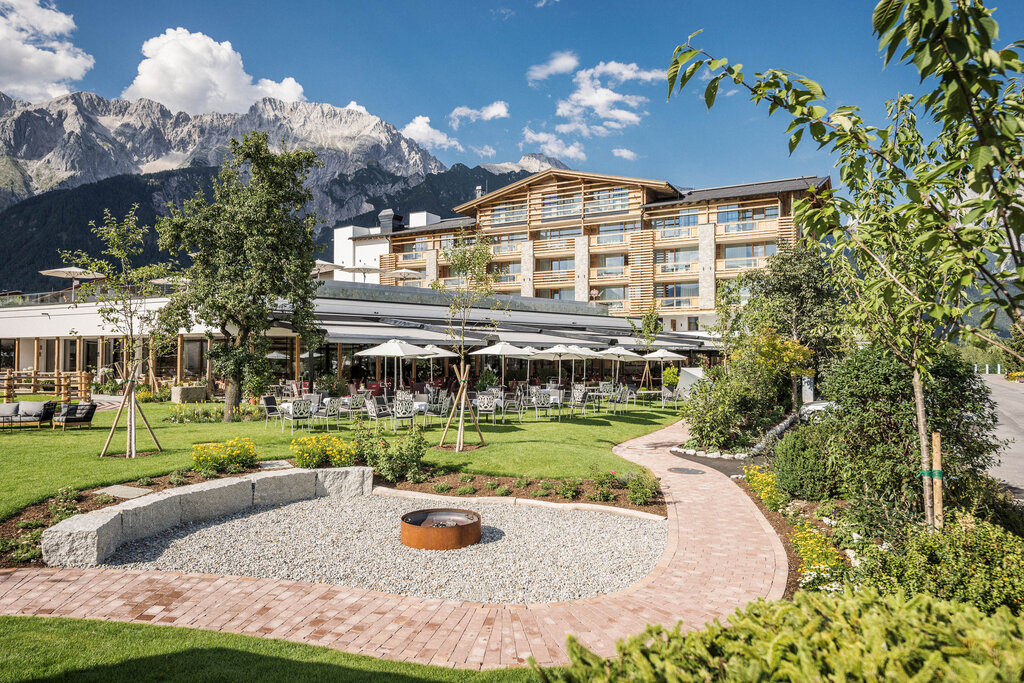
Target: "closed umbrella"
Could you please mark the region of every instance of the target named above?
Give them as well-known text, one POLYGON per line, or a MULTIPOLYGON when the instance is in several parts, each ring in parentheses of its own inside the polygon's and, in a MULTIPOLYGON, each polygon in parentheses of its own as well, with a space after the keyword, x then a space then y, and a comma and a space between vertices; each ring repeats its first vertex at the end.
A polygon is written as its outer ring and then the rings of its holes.
POLYGON ((505 357, 509 356, 513 357, 517 357, 521 355, 523 351, 522 349, 506 342, 499 342, 493 345, 470 353, 470 355, 478 355, 482 356, 489 355, 498 356, 502 359, 501 363, 502 373, 501 382, 503 388, 505 385, 505 357))
MULTIPOLYGON (((643 358, 647 360, 657 360, 661 363, 662 377, 663 375, 664 362, 667 360, 682 360, 686 357, 663 348, 647 354, 643 358)), ((664 391, 662 391, 662 406, 664 409, 665 401, 664 391)), ((664 390, 664 379, 662 379, 663 384, 662 385, 664 390)))
POLYGON ((406 358, 419 358, 431 356, 429 352, 422 348, 396 339, 392 339, 384 343, 356 353, 359 356, 394 358, 396 367, 395 375, 396 379, 396 388, 401 385, 401 368, 399 359, 406 358))

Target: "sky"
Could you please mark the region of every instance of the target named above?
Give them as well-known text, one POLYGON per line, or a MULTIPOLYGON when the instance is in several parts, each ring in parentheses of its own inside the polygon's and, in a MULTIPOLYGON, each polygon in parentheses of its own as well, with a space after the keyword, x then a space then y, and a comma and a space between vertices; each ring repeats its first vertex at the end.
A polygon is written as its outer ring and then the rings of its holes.
MULTIPOLYGON (((445 164, 513 161, 526 151, 549 154, 580 170, 663 180, 694 188, 832 172, 833 158, 809 145, 788 154, 785 119, 747 101, 742 92, 723 81, 718 104, 709 112, 703 102, 703 84, 695 79, 685 92, 666 101, 665 71, 675 49, 690 33, 703 28, 695 44, 752 72, 771 67, 789 69, 822 83, 830 106, 859 105, 870 122, 883 123, 885 100, 919 87, 914 69, 897 64, 884 69, 870 28, 872 1, 717 0, 664 2, 585 0, 426 0, 289 2, 184 0, 157 3, 111 0, 0 0, 0 91, 35 103, 77 89, 127 99, 148 97, 189 113, 242 111, 263 96, 365 108, 417 140, 445 164)), ((1004 0, 995 15, 1004 43, 1024 37, 1024 2, 1004 0)))

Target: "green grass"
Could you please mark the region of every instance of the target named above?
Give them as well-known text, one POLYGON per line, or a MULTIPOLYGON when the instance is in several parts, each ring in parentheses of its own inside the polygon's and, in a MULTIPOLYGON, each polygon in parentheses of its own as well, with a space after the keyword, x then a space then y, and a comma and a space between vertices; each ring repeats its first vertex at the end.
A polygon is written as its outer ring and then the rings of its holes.
POLYGON ((403 663, 344 653, 328 648, 276 640, 193 629, 62 618, 0 617, 0 682, 56 680, 95 681, 243 681, 247 683, 314 680, 355 681, 513 681, 537 680, 531 671, 523 668, 478 672, 403 663))
MULTIPOLYGON (((118 457, 98 458, 116 411, 97 412, 92 430, 59 430, 26 428, 0 434, 0 521, 29 505, 45 500, 65 485, 83 489, 163 475, 191 464, 190 448, 196 443, 225 441, 236 436, 249 437, 257 444, 261 459, 287 458, 292 437, 287 426, 284 432, 272 425, 265 429, 263 421, 230 423, 176 424, 163 421, 171 414, 170 403, 144 403, 144 410, 164 450, 160 453, 129 460, 118 457)), ((488 447, 463 453, 428 450, 427 462, 484 475, 541 478, 586 477, 591 464, 616 471, 636 467, 611 453, 612 445, 654 430, 676 419, 674 411, 639 407, 617 416, 604 415, 553 422, 544 417, 536 423, 529 414, 523 424, 491 425, 488 420, 481 424, 488 447)), ((140 419, 138 443, 139 452, 156 450, 140 419)), ((125 429, 120 427, 112 443, 111 453, 124 453, 125 429)), ((429 444, 437 444, 441 429, 436 421, 425 434, 429 444)), ((478 442, 471 424, 467 432, 467 444, 478 442)), ((352 437, 351 429, 341 431, 342 438, 352 437)), ((448 442, 454 442, 454 432, 449 433, 448 442)))

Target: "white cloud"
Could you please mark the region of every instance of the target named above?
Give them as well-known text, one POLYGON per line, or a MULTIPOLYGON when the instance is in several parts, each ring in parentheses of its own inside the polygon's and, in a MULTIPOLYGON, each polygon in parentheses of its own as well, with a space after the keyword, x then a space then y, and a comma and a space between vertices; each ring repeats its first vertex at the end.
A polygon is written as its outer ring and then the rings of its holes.
POLYGON ((403 135, 412 139, 428 149, 455 149, 461 152, 465 150, 457 140, 450 137, 445 133, 430 126, 430 120, 428 116, 417 116, 400 131, 403 135))
POLYGON ((648 83, 664 78, 664 72, 656 69, 650 70, 641 69, 634 63, 611 62, 601 62, 593 68, 578 70, 573 79, 576 89, 568 98, 558 102, 555 114, 568 120, 556 126, 556 131, 563 134, 575 133, 584 137, 603 136, 626 127, 639 124, 646 112, 640 108, 648 99, 642 96, 622 93, 612 89, 611 85, 617 86, 633 81, 648 83))
POLYGON ((530 85, 554 75, 570 73, 576 69, 579 64, 579 60, 576 54, 571 51, 557 51, 552 53, 548 61, 544 63, 531 66, 527 72, 527 79, 530 85))
POLYGON ((560 0, 536 0, 535 7, 539 8, 547 6, 552 6, 560 0))
POLYGON ((483 158, 492 158, 496 156, 496 151, 491 145, 485 145, 481 147, 470 146, 470 150, 471 149, 479 156, 483 158))
POLYGON ((612 150, 614 156, 630 161, 636 160, 638 155, 634 152, 626 148, 616 148, 612 150))
POLYGON ((463 118, 471 122, 482 120, 486 121, 499 118, 509 118, 509 107, 507 102, 498 100, 479 109, 473 109, 467 106, 457 106, 449 115, 449 121, 453 130, 457 130, 463 118))
POLYGON ((49 99, 69 92, 69 83, 80 79, 94 66, 94 58, 65 39, 76 28, 72 15, 60 12, 50 4, 42 5, 39 0, 0 0, 0 91, 31 101, 49 99))
POLYGON ((503 7, 502 8, 492 9, 491 11, 492 19, 496 21, 500 20, 503 21, 508 21, 515 13, 515 11, 509 8, 503 7))
POLYGON ((733 88, 734 89, 730 89, 724 93, 724 96, 729 97, 733 96, 739 92, 739 89, 733 88))
POLYGON ((523 141, 519 146, 537 144, 544 155, 555 157, 563 160, 568 159, 582 161, 586 161, 586 155, 580 142, 575 142, 570 145, 551 133, 541 131, 536 132, 525 126, 523 132, 523 141))
POLYGON ((364 114, 369 114, 368 110, 363 106, 358 104, 356 101, 352 100, 343 108, 346 109, 350 109, 358 111, 364 114))
POLYGON ((228 41, 219 43, 202 33, 194 33, 179 27, 145 41, 141 49, 145 59, 139 64, 136 78, 121 95, 129 99, 148 98, 158 101, 175 111, 180 110, 195 114, 213 111, 224 113, 245 111, 254 102, 264 97, 272 97, 287 101, 304 101, 303 88, 294 78, 288 77, 279 82, 263 78, 253 84, 253 77, 245 72, 241 56, 228 41))

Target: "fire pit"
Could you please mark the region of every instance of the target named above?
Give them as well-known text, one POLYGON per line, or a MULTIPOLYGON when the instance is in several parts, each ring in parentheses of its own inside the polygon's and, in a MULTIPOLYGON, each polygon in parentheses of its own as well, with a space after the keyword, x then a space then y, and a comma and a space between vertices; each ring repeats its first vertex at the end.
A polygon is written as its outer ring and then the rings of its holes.
POLYGON ((404 514, 401 519, 401 542, 408 547, 431 550, 446 550, 462 548, 479 542, 481 537, 481 518, 477 513, 466 510, 441 508, 420 510, 404 514))

